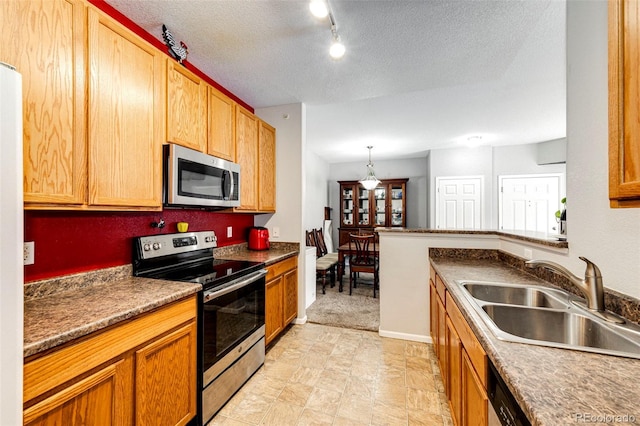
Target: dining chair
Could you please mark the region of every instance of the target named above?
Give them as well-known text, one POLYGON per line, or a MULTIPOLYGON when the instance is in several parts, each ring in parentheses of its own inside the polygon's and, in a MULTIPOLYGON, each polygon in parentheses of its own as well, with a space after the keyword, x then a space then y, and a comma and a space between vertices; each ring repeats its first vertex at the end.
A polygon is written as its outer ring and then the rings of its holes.
POLYGON ((376 298, 376 293, 379 283, 379 270, 378 253, 376 249, 376 239, 374 235, 361 235, 349 234, 349 243, 350 289, 350 296, 352 293, 352 288, 356 286, 357 277, 360 272, 372 273, 374 277, 373 290, 373 297, 376 298))

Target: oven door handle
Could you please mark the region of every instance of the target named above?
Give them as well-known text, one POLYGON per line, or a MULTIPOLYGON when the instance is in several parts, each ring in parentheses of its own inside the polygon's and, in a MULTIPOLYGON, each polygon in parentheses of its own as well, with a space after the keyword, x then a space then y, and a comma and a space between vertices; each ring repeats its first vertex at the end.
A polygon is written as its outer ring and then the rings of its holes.
POLYGON ((226 287, 218 290, 211 290, 203 292, 203 299, 205 303, 234 291, 260 279, 264 277, 269 272, 265 269, 261 269, 246 276, 235 280, 228 283, 226 287))

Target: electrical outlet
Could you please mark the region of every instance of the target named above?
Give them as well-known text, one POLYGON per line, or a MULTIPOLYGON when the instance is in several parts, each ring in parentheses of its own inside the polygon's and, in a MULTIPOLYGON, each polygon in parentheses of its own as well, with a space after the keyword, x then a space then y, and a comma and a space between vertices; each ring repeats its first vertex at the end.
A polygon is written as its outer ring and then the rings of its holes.
POLYGON ((279 238, 280 236, 280 231, 279 227, 273 227, 273 237, 275 238, 279 238))
POLYGON ((230 226, 228 226, 227 229, 227 238, 232 238, 233 233, 232 231, 232 227, 230 226))
POLYGON ((32 240, 32 242, 24 242, 23 249, 23 257, 24 265, 32 265, 35 263, 34 254, 35 248, 35 244, 32 240))

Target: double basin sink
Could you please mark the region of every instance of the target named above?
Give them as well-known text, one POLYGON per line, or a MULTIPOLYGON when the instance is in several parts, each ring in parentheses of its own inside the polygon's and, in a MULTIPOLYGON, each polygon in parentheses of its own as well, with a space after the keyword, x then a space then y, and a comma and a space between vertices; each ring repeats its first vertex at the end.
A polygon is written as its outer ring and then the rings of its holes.
POLYGON ((516 284, 469 281, 458 281, 462 288, 465 296, 486 324, 499 339, 508 341, 592 352, 640 359, 640 327, 631 323, 615 324, 602 319, 580 305, 582 299, 560 289, 516 284))

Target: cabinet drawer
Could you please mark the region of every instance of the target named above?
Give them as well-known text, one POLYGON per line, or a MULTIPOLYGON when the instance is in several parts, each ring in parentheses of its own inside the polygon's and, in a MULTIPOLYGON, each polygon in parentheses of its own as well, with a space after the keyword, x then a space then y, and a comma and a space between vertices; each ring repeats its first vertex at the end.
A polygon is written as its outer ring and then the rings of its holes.
POLYGON ((268 281, 296 267, 297 267, 297 256, 294 256, 274 264, 267 266, 268 274, 267 272, 266 281, 268 281))
POLYGON ((482 384, 486 390, 487 380, 487 367, 486 354, 476 337, 468 325, 465 319, 456 304, 451 298, 450 294, 447 294, 446 310, 448 315, 458 334, 461 341, 482 384))

